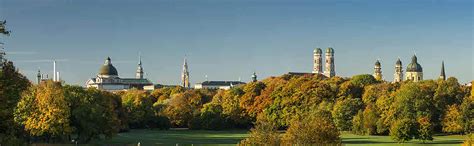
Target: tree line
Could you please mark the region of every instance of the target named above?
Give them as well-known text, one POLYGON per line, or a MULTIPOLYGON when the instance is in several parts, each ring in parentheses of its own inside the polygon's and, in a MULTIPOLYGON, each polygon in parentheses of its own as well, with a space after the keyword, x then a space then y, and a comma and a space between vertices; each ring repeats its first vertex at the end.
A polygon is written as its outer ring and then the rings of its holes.
MULTIPOLYGON (((61 143, 73 141, 84 143, 99 139, 111 138, 119 132, 126 132, 132 129, 157 129, 182 128, 216 130, 241 128, 246 129, 251 128, 250 137, 242 141, 242 144, 271 144, 294 143, 304 144, 323 143, 340 143, 340 130, 362 135, 390 135, 394 141, 403 142, 415 139, 425 141, 432 140, 435 133, 461 134, 470 134, 474 129, 474 100, 472 88, 459 84, 456 78, 451 77, 446 80, 426 80, 419 82, 409 82, 393 83, 377 80, 371 75, 364 74, 346 78, 337 77, 327 78, 320 75, 308 75, 304 76, 284 75, 246 84, 227 90, 189 89, 178 87, 167 87, 148 92, 135 89, 114 93, 49 81, 34 85, 24 76, 20 74, 11 61, 3 61, 0 73, 0 143, 5 144, 44 142, 51 143, 61 143)), ((1 22, 1 34, 9 34, 1 22)))

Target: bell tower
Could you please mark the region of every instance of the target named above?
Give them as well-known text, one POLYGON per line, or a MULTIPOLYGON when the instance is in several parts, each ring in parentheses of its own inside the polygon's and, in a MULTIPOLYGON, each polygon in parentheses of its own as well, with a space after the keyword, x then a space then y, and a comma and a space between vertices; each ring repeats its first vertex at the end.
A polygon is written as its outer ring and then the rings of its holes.
POLYGON ((313 66, 313 73, 319 74, 323 74, 322 65, 322 52, 321 48, 316 48, 313 53, 313 58, 314 56, 313 63, 314 63, 313 66))
POLYGON ((402 63, 399 57, 397 61, 396 60, 395 71, 394 78, 394 82, 401 82, 403 79, 403 70, 402 63))
POLYGON ((334 55, 334 49, 330 47, 326 49, 325 60, 325 70, 324 74, 325 76, 331 78, 329 77, 333 77, 335 76, 335 72, 334 55))
POLYGON ((375 64, 374 70, 374 74, 373 75, 375 79, 380 81, 381 79, 382 81, 382 77, 381 64, 379 60, 377 60, 375 64))

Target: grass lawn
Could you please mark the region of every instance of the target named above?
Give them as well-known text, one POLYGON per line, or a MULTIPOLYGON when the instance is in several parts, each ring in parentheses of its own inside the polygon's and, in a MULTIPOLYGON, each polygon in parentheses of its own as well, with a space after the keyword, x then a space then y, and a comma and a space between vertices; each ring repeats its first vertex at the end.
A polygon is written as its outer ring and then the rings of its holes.
MULTIPOLYGON (((248 136, 248 131, 242 130, 213 131, 197 130, 169 130, 165 131, 155 130, 133 130, 126 133, 120 133, 112 139, 92 142, 93 144, 106 145, 135 145, 139 142, 143 145, 153 145, 160 144, 173 145, 177 144, 182 145, 209 145, 207 144, 233 145, 248 136)), ((347 132, 342 132, 342 140, 345 145, 367 145, 369 144, 373 146, 380 145, 399 145, 399 144, 391 140, 389 136, 360 136, 351 134, 347 132)), ((416 140, 408 142, 402 145, 426 145, 432 146, 440 145, 454 145, 458 146, 463 141, 464 137, 459 135, 449 135, 447 136, 435 136, 433 141, 429 141, 425 144, 420 141, 416 140)))

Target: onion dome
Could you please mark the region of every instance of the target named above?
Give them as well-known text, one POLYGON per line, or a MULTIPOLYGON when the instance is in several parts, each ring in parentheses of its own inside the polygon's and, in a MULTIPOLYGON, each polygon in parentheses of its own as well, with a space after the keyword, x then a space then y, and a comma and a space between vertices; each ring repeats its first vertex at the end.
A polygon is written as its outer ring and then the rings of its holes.
POLYGON ((380 67, 381 65, 381 64, 378 59, 375 64, 375 66, 376 66, 380 67))
POLYGON ((326 49, 326 53, 334 53, 334 49, 330 47, 326 49))
POLYGON ((99 71, 99 75, 105 75, 114 76, 118 76, 118 73, 115 67, 112 65, 110 57, 108 57, 105 62, 103 66, 101 67, 99 71))
POLYGON ((417 57, 415 55, 412 57, 412 61, 407 67, 407 72, 422 72, 422 68, 421 66, 417 61, 417 57))
POLYGON ((315 52, 313 53, 322 54, 322 52, 321 48, 317 48, 313 51, 315 52))
POLYGON ((402 63, 399 57, 397 61, 396 60, 396 65, 398 65, 402 66, 402 63))

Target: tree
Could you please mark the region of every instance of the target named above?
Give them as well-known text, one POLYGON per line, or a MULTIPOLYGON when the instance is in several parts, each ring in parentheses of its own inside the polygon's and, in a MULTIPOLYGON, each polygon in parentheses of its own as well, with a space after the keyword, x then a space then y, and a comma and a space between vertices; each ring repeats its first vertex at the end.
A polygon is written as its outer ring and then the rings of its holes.
POLYGON ((250 131, 249 137, 243 140, 238 144, 240 145, 279 145, 280 141, 279 135, 276 124, 270 119, 263 114, 262 114, 257 117, 257 120, 255 124, 255 125, 250 131))
POLYGON ((6 27, 6 20, 2 21, 0 21, 0 34, 9 35, 10 33, 11 32, 7 30, 6 27))
POLYGON ((72 128, 70 125, 70 113, 71 113, 64 95, 64 92, 62 88, 60 83, 55 82, 51 81, 46 81, 37 86, 31 87, 23 93, 22 98, 18 104, 15 113, 15 121, 21 125, 22 125, 29 135, 37 137, 43 137, 48 143, 50 139, 62 141, 66 139, 66 135, 67 136, 72 133, 72 128))
POLYGON ((466 96, 464 99, 460 107, 461 113, 461 121, 463 129, 463 131, 467 133, 468 134, 473 132, 474 130, 474 99, 472 96, 474 96, 474 95, 472 95, 470 96, 472 97, 466 96))
POLYGON ((391 126, 390 133, 391 138, 396 141, 401 143, 412 140, 418 134, 417 132, 416 121, 412 119, 407 118, 403 118, 403 119, 398 120, 391 126))
POLYGON ((147 93, 144 91, 136 90, 135 88, 124 93, 121 98, 122 98, 122 105, 128 115, 129 123, 130 128, 148 128, 153 120, 152 119, 154 118, 153 103, 150 97, 148 97, 147 93))
POLYGON ((363 126, 365 129, 366 133, 370 135, 380 134, 382 134, 377 132, 377 122, 380 118, 380 117, 376 110, 372 104, 368 104, 370 105, 367 105, 363 112, 363 126))
POLYGON ((322 111, 316 111, 308 114, 303 115, 302 118, 297 118, 292 122, 282 138, 283 143, 288 144, 306 145, 310 144, 339 144, 341 141, 339 132, 334 123, 331 119, 330 113, 322 111))
POLYGON ((359 110, 357 114, 353 117, 352 122, 353 123, 352 126, 352 132, 355 134, 360 135, 364 135, 366 134, 366 130, 364 126, 364 122, 365 122, 364 116, 362 110, 359 110))
POLYGON ((341 130, 351 130, 352 126, 352 120, 354 115, 356 115, 359 110, 362 109, 363 104, 360 98, 340 98, 336 103, 332 112, 332 115, 334 119, 335 125, 341 130))
POLYGON ((454 133, 461 133, 463 130, 461 115, 461 113, 458 105, 454 104, 449 106, 448 107, 444 117, 442 121, 443 132, 454 133))
POLYGON ((432 125, 429 117, 422 117, 417 120, 419 126, 418 130, 418 134, 417 139, 418 139, 422 140, 423 144, 426 140, 428 140, 432 141, 433 140, 433 136, 432 138, 434 131, 433 132, 433 127, 432 125))
POLYGON ((5 135, 5 137, 0 139, 0 143, 5 143, 10 140, 13 140, 21 136, 22 129, 14 122, 14 110, 21 97, 22 92, 32 85, 27 78, 18 72, 14 65, 12 61, 0 61, 3 67, 0 70, 0 122, 0 135, 5 135))
POLYGON ((74 140, 81 142, 88 142, 94 139, 100 139, 102 135, 109 139, 119 131, 121 126, 121 122, 119 118, 119 113, 117 112, 119 103, 115 103, 114 98, 118 98, 117 95, 91 88, 85 90, 81 87, 77 86, 73 86, 66 85, 64 88, 64 93, 67 100, 70 106, 71 114, 70 120, 72 126, 74 130, 73 133, 78 137, 74 140))

